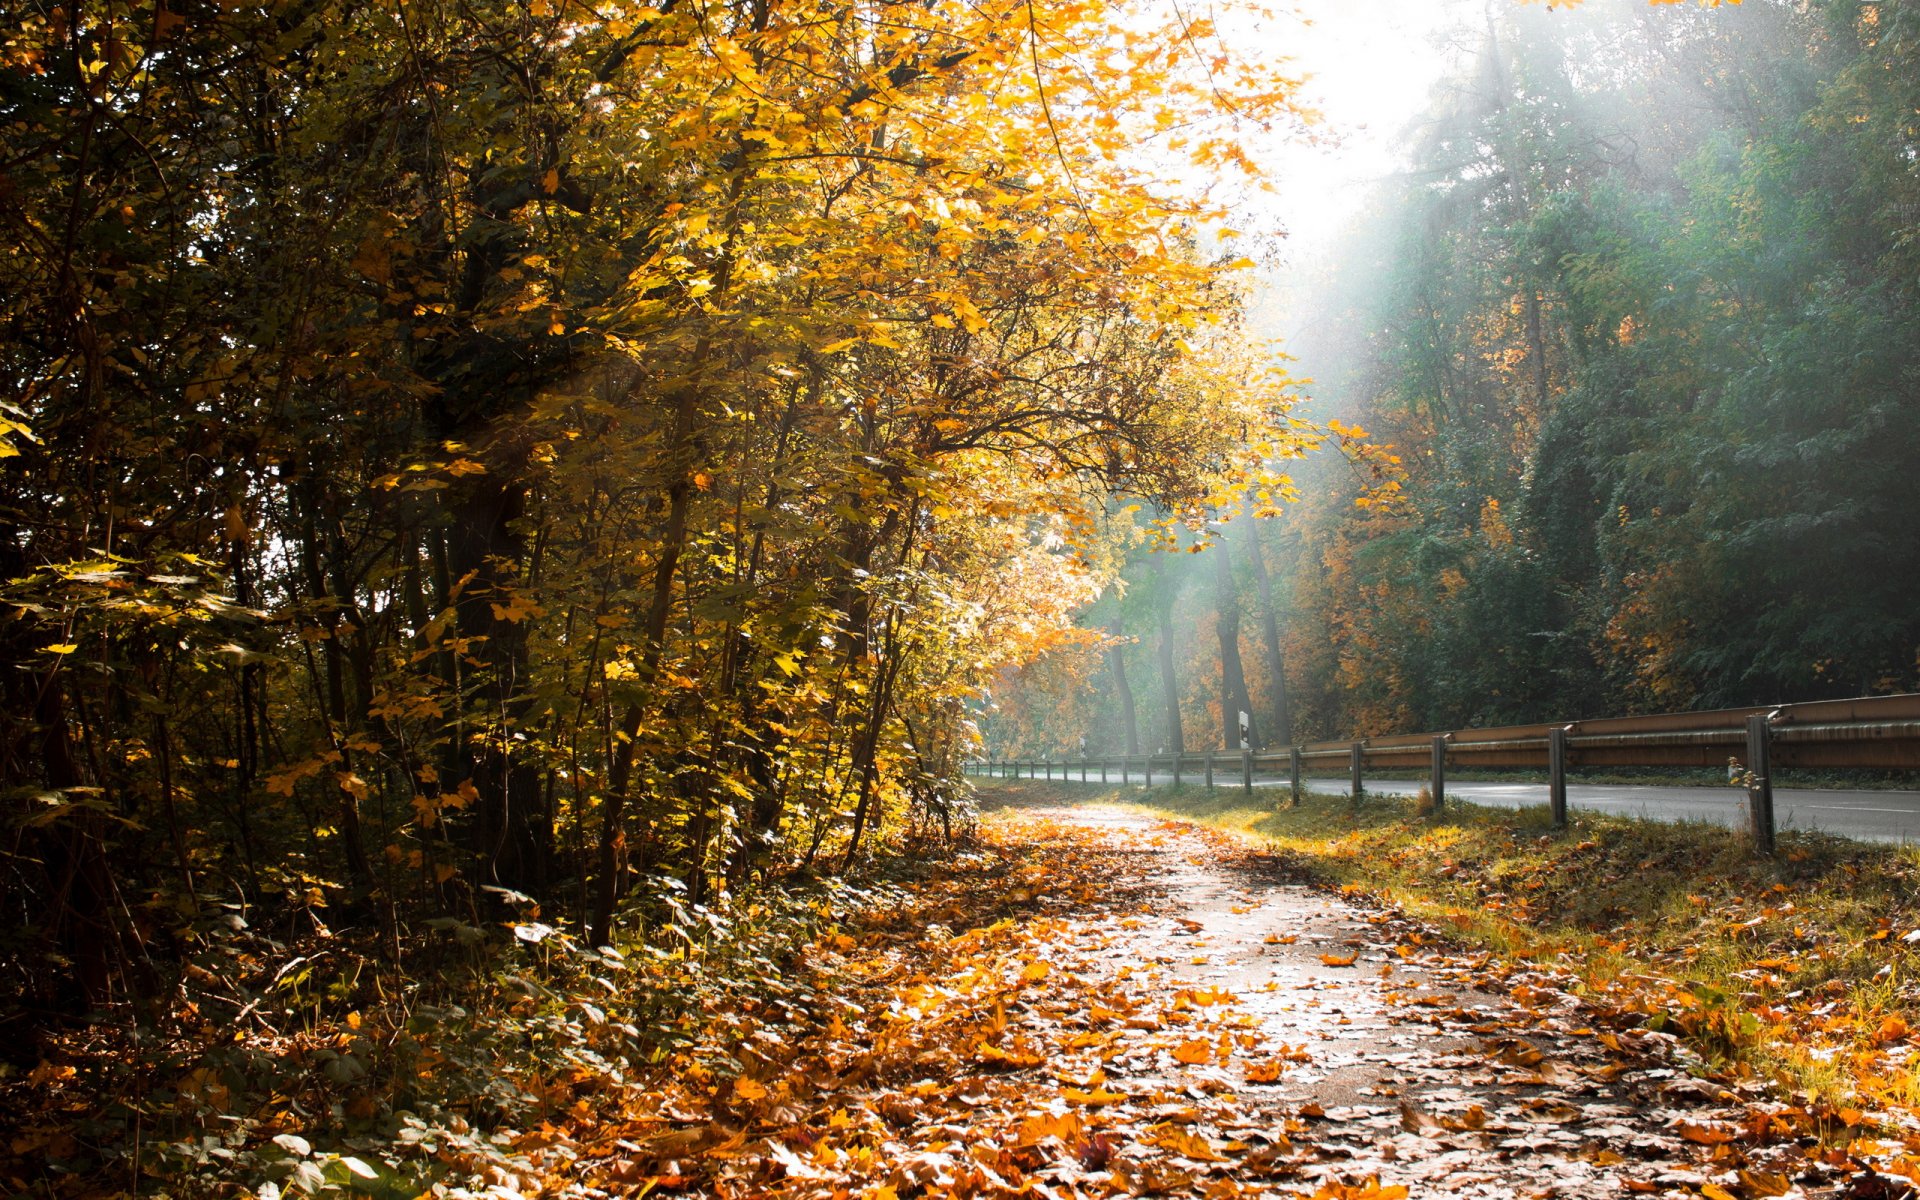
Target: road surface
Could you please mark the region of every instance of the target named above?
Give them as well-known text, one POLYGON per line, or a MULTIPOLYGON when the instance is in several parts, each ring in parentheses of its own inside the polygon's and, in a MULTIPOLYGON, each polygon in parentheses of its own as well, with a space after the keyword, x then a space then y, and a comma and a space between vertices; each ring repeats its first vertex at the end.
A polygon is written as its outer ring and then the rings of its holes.
MULTIPOLYGON (((1920 842, 1920 793, 1877 790, 1858 791, 1779 789, 1773 794, 1778 828, 1823 831, 1863 841, 1889 843, 1920 842)), ((1569 784, 1568 801, 1571 808, 1674 821, 1693 820, 1743 829, 1746 825, 1745 792, 1738 788, 1569 784)), ((1447 781, 1447 797, 1487 806, 1517 808, 1547 804, 1546 784, 1447 781)), ((1366 779, 1366 790, 1382 794, 1414 795, 1427 785, 1423 779, 1366 779)), ((1314 794, 1346 795, 1348 787, 1346 779, 1308 778, 1303 785, 1314 794)), ((1238 772, 1228 768, 1215 778, 1221 787, 1238 785, 1238 772)), ((1117 770, 1103 778, 1097 768, 1087 773, 1088 782, 1121 782, 1117 770)), ((1285 779, 1255 779, 1258 788, 1285 787, 1285 779)), ((1199 771, 1184 773, 1183 783, 1201 782, 1199 771)), ((1164 770, 1155 772, 1154 783, 1166 784, 1171 778, 1164 770)), ((1128 782, 1141 783, 1137 769, 1128 782)), ((1073 769, 1069 777, 1077 782, 1080 773, 1073 769)))

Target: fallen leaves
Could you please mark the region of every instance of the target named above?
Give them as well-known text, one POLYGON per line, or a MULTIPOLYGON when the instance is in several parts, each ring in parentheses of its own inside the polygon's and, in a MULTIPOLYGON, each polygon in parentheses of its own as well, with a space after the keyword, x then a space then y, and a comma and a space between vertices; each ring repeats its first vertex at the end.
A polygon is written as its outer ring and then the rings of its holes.
MULTIPOLYGON (((1485 1195, 1522 1195, 1533 1180, 1567 1198, 1717 1188, 1741 1199, 1788 1194, 1805 1171, 1836 1179, 1854 1167, 1824 1164, 1799 1144, 1819 1122, 1810 1109, 1753 1103, 1721 1087, 1698 1085, 1670 1066, 1674 1038, 1639 1028, 1597 1028, 1584 1002, 1549 974, 1456 955, 1397 915, 1344 902, 1279 934, 1271 924, 1302 904, 1251 903, 1224 882, 1231 849, 1164 826, 1148 834, 1031 813, 992 823, 980 863, 937 899, 942 931, 890 922, 836 932, 812 990, 832 998, 821 1017, 738 1032, 754 1052, 750 1069, 695 1085, 686 1070, 721 1048, 684 1054, 657 1101, 638 1105, 623 1125, 570 1127, 582 1186, 810 1200, 844 1197, 1278 1196, 1302 1200, 1393 1200, 1456 1181, 1485 1195), (1044 857, 1054 877, 1030 908, 1007 914, 994 882, 1044 857), (1392 953, 1393 977, 1318 969, 1356 964, 1368 946, 1392 953), (1321 1091, 1331 1071, 1379 1070, 1334 1101, 1321 1091), (1198 969, 1183 950, 1204 929, 1211 955, 1198 969), (1179 908, 1210 888, 1213 901, 1179 908)), ((1877 1161, 1893 1162, 1905 1144, 1889 1143, 1877 1161)))

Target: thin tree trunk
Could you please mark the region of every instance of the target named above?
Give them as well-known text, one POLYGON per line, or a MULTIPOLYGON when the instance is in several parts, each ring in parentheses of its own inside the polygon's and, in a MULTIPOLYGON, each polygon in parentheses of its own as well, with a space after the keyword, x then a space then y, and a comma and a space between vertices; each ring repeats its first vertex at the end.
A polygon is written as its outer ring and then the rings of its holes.
MULTIPOLYGON (((694 487, 690 450, 698 406, 698 391, 691 385, 682 389, 676 407, 668 453, 677 473, 667 489, 668 506, 635 673, 645 691, 628 706, 622 717, 609 777, 598 856, 599 884, 588 923, 588 944, 596 946, 609 944, 613 912, 618 896, 619 859, 624 847, 623 816, 637 750, 637 736, 645 715, 663 652, 676 572, 687 536, 688 514, 694 487)), ((695 350, 695 363, 703 363, 711 347, 704 338, 695 350)))
POLYGON ((1126 752, 1130 757, 1140 754, 1137 712, 1134 694, 1127 676, 1120 623, 1117 618, 1110 627, 1109 662, 1114 675, 1116 692, 1119 699, 1125 735, 1126 752))
POLYGON ((860 775, 859 792, 847 847, 840 870, 847 871, 856 859, 863 834, 868 824, 877 784, 877 747, 891 700, 892 688, 898 673, 901 657, 897 644, 896 622, 890 618, 883 644, 884 664, 872 686, 872 696, 865 729, 854 747, 854 767, 860 775))
POLYGON ((1267 720, 1263 727, 1267 735, 1266 747, 1284 747, 1292 745, 1290 704, 1286 683, 1284 654, 1272 584, 1265 562, 1259 521, 1248 526, 1248 558, 1256 584, 1261 606, 1261 619, 1267 678, 1267 720))
POLYGON ((1222 747, 1232 751, 1240 748, 1239 715, 1246 712, 1249 721, 1248 746, 1257 745, 1257 734, 1239 646, 1240 609, 1226 541, 1218 540, 1210 550, 1216 557, 1216 586, 1217 626, 1222 674, 1222 747))
POLYGON ((1157 649, 1166 717, 1166 745, 1170 753, 1181 754, 1185 752, 1179 692, 1173 651, 1174 635, 1172 616, 1176 588, 1163 561, 1156 566, 1157 583, 1156 610, 1159 637, 1157 649))

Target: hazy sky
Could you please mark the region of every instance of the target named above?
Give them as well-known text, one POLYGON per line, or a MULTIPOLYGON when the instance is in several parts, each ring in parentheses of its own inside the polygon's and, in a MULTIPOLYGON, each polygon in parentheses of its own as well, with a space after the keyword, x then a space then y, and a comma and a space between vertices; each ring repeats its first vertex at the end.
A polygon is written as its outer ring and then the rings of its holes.
POLYGON ((1273 200, 1274 212, 1297 243, 1321 242, 1336 232, 1367 183, 1398 168, 1404 128, 1421 113, 1448 53, 1443 32, 1477 16, 1480 5, 1470 0, 1297 0, 1298 20, 1276 19, 1261 31, 1272 54, 1291 56, 1308 75, 1307 97, 1325 116, 1324 132, 1333 140, 1324 145, 1280 144, 1265 155, 1282 190, 1273 200))
POLYGON ((1401 168, 1406 129, 1421 114, 1444 65, 1459 50, 1445 34, 1480 21, 1486 0, 1296 0, 1292 8, 1248 31, 1255 46, 1277 58, 1291 58, 1298 70, 1308 75, 1305 97, 1324 116, 1319 144, 1279 138, 1260 148, 1259 156, 1278 189, 1258 202, 1258 225, 1278 225, 1286 231, 1278 267, 1262 272, 1269 294, 1255 303, 1256 325, 1264 335, 1286 337, 1312 316, 1294 310, 1288 300, 1311 276, 1328 269, 1321 256, 1362 202, 1371 183, 1401 168))

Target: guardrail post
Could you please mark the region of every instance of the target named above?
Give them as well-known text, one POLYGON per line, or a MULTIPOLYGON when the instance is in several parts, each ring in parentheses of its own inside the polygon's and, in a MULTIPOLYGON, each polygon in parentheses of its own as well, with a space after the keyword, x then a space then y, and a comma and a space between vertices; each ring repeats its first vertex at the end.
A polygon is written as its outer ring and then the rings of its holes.
POLYGON ((1130 768, 1130 761, 1129 757, 1125 755, 1120 755, 1120 770, 1121 778, 1120 782, 1124 786, 1129 782, 1130 768))
POLYGON ((1205 786, 1208 791, 1213 791, 1215 784, 1214 776, 1215 772, 1215 751, 1209 750, 1204 753, 1205 786))
POLYGON ((1250 797, 1252 793, 1253 781, 1253 753, 1251 749, 1243 749, 1240 753, 1241 763, 1242 788, 1244 794, 1250 797))
POLYGON ((1182 772, 1184 755, 1179 753, 1171 754, 1172 766, 1171 770, 1172 776, 1172 786, 1179 787, 1182 783, 1182 772))
POLYGON ((1563 831, 1568 825, 1568 808, 1566 774, 1567 741, 1568 727, 1554 727, 1548 733, 1549 783, 1549 802, 1552 827, 1563 831))
POLYGON ((1770 773, 1770 749, 1771 729, 1768 715, 1756 714, 1747 718, 1746 727, 1749 812, 1752 836, 1756 852, 1763 857, 1772 857, 1775 851, 1774 809, 1770 773))
POLYGON ((1084 785, 1087 781, 1089 763, 1087 759, 1083 757, 1080 764, 1080 780, 1084 785))
POLYGON ((1364 742, 1356 741, 1351 744, 1350 755, 1350 802, 1355 808, 1360 804, 1363 793, 1363 776, 1364 742))
POLYGON ((1290 787, 1291 805, 1297 807, 1302 803, 1303 793, 1302 777, 1303 771, 1303 754, 1300 746, 1294 745, 1289 749, 1290 767, 1290 787))
POLYGON ((1432 738, 1431 778, 1430 789, 1433 806, 1431 816, 1438 817, 1443 812, 1445 800, 1445 776, 1447 745, 1448 741, 1447 735, 1439 735, 1432 738))

